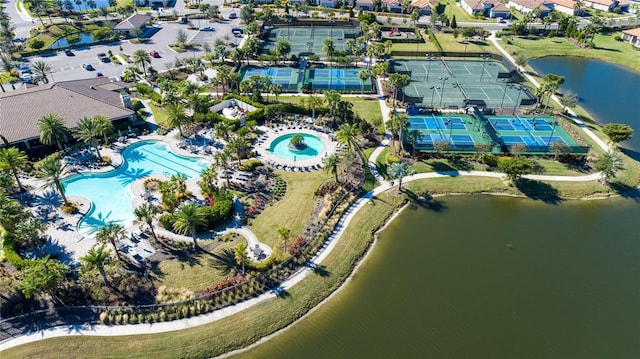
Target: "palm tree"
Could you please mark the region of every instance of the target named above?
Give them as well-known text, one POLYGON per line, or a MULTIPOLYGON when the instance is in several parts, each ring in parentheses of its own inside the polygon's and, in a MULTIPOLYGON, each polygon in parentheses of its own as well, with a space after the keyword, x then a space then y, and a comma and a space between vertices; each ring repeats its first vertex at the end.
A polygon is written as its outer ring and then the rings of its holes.
POLYGON ((400 141, 403 132, 406 131, 409 126, 409 121, 407 115, 403 114, 395 114, 386 124, 387 128, 388 128, 392 135, 392 142, 394 150, 395 148, 395 142, 397 136, 400 141))
MULTIPOLYGON (((394 74, 389 75, 388 80, 391 85, 392 85, 393 89, 393 113, 397 112, 396 111, 396 107, 397 93, 400 88, 402 88, 410 83, 411 79, 409 75, 403 74, 394 73, 394 74)), ((404 98, 404 93, 403 96, 404 98)))
POLYGON ((388 175, 393 179, 398 179, 398 190, 402 192, 402 183, 403 177, 407 175, 408 171, 408 164, 404 163, 405 162, 401 162, 399 163, 393 163, 388 169, 388 175))
POLYGON ((283 247, 285 252, 286 252, 287 242, 290 237, 291 233, 291 231, 289 228, 283 227, 278 230, 278 233, 280 237, 283 241, 284 245, 283 247))
POLYGON ((275 55, 281 57, 283 62, 284 62, 291 51, 291 42, 285 39, 280 39, 276 42, 275 49, 275 55))
POLYGON ((322 50, 322 51, 326 53, 328 59, 330 60, 333 55, 335 52, 335 47, 334 43, 332 39, 325 39, 323 43, 322 50))
POLYGON ((99 134, 103 136, 103 139, 105 146, 108 142, 108 135, 114 132, 115 130, 114 126, 111 120, 104 116, 98 115, 93 118, 93 119, 98 129, 99 134))
POLYGON ((14 147, 9 147, 0 149, 0 171, 8 171, 12 173, 15 179, 17 184, 20 191, 22 191, 23 188, 19 179, 19 171, 27 165, 28 161, 27 155, 25 153, 14 147))
POLYGON ((214 164, 217 169, 224 171, 227 183, 227 188, 231 187, 230 186, 230 177, 228 173, 229 165, 230 160, 231 162, 231 155, 228 149, 226 148, 221 151, 214 153, 214 164))
POLYGON ((99 159, 103 159, 101 155, 98 148, 97 139, 102 133, 98 123, 92 118, 84 118, 80 120, 74 135, 77 139, 90 144, 94 148, 99 159))
POLYGON ((99 228, 95 236, 96 241, 103 244, 110 243, 113 247, 115 251, 117 258, 121 260, 122 259, 116 242, 125 238, 125 228, 121 224, 117 224, 113 222, 109 222, 106 226, 99 228))
POLYGON ((340 163, 340 157, 338 154, 334 153, 334 154, 327 156, 323 161, 323 165, 325 172, 329 172, 335 176, 335 179, 337 183, 339 183, 338 172, 338 167, 340 163))
POLYGON ((111 250, 107 249, 106 248, 104 243, 99 246, 94 246, 90 248, 86 255, 80 258, 84 268, 90 271, 94 269, 98 270, 102 278, 105 285, 110 286, 105 270, 105 268, 111 261, 111 250))
POLYGON ((370 76, 367 70, 362 70, 360 71, 359 71, 358 75, 361 82, 361 93, 364 93, 364 85, 366 81, 370 76))
POLYGON ((52 143, 56 143, 59 150, 63 150, 62 142, 66 142, 69 130, 65 125, 62 117, 56 114, 47 114, 39 119, 37 125, 40 136, 40 142, 47 145, 52 143))
POLYGON ((336 133, 336 137, 338 144, 344 144, 347 148, 350 151, 357 147, 356 140, 359 134, 357 128, 356 128, 350 124, 343 124, 336 133))
POLYGON ((230 123, 225 121, 220 121, 214 125, 214 130, 215 136, 219 138, 223 138, 226 141, 230 140, 229 139, 229 132, 232 131, 233 127, 234 126, 230 123))
POLYGON ((123 72, 123 78, 122 76, 123 81, 128 82, 135 82, 137 77, 141 72, 141 70, 136 66, 128 66, 123 72))
POLYGON ((177 232, 184 235, 191 234, 194 245, 194 249, 199 249, 197 242, 197 227, 207 224, 206 214, 194 203, 186 203, 179 208, 176 216, 176 220, 173 225, 173 229, 177 232))
POLYGON ((135 219, 134 224, 146 224, 151 232, 153 237, 156 242, 159 242, 156 234, 154 229, 153 222, 156 216, 160 213, 160 209, 156 206, 150 203, 144 203, 134 209, 134 213, 135 219))
POLYGON ((238 166, 241 166, 241 154, 249 148, 249 144, 245 137, 241 136, 237 136, 230 139, 227 143, 229 150, 235 153, 236 157, 238 161, 238 166))
POLYGON ((323 103, 323 99, 322 98, 312 94, 311 94, 305 98, 303 98, 304 105, 312 111, 312 118, 315 119, 315 114, 316 108, 320 107, 323 103))
POLYGON ((34 63, 32 67, 34 71, 37 76, 44 79, 45 83, 49 83, 47 75, 49 73, 51 73, 51 67, 45 62, 41 60, 35 62, 34 63))
POLYGON ((146 66, 151 64, 151 58, 149 54, 144 50, 142 49, 138 49, 140 50, 136 50, 133 54, 133 61, 135 65, 142 67, 143 72, 146 78, 147 75, 146 66))
POLYGON ((422 132, 418 130, 410 130, 407 135, 407 140, 411 143, 412 147, 412 157, 416 158, 415 157, 416 155, 417 143, 422 140, 423 136, 422 132))
POLYGON ((179 131, 181 137, 184 137, 182 130, 182 125, 186 123, 188 119, 185 110, 184 106, 180 103, 170 103, 167 107, 167 125, 174 127, 178 127, 179 131))
POLYGON ((333 122, 333 126, 335 129, 336 125, 336 121, 335 117, 338 104, 341 100, 341 95, 338 91, 332 90, 325 92, 325 102, 329 108, 330 108, 333 122))
POLYGON ((247 251, 247 243, 243 243, 234 249, 234 256, 237 264, 241 266, 242 270, 242 274, 244 277, 245 273, 245 264, 248 258, 247 251))
POLYGON ((65 188, 61 181, 62 176, 66 167, 60 159, 52 156, 47 156, 42 162, 41 166, 39 170, 39 175, 44 178, 45 181, 42 188, 49 188, 54 187, 59 192, 62 197, 65 204, 68 204, 68 200, 65 194, 65 188))

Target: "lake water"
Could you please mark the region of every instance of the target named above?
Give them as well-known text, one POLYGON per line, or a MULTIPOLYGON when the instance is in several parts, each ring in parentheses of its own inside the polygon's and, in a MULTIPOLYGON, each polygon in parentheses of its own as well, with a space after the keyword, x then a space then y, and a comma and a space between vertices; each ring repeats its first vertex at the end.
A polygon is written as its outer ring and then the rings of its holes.
POLYGON ((630 140, 624 143, 624 146, 632 150, 631 155, 640 161, 640 107, 635 100, 640 92, 640 74, 618 65, 596 60, 572 57, 546 57, 530 60, 529 64, 541 75, 552 73, 565 76, 566 81, 560 88, 571 90, 578 94, 581 106, 594 116, 596 120, 602 124, 612 122, 628 124, 636 131, 636 135, 630 140))
POLYGON ((528 200, 483 196, 460 196, 441 199, 444 210, 437 212, 419 207, 407 209, 382 234, 376 247, 354 278, 339 294, 312 314, 287 330, 238 358, 640 358, 640 352, 640 223, 640 203, 630 199, 571 202, 554 205, 528 200))
MULTIPOLYGON (((88 44, 93 42, 93 35, 90 33, 79 33, 80 41, 75 43, 75 45, 88 44)), ((67 38, 60 38, 53 43, 50 48, 55 49, 60 48, 64 48, 69 46, 69 41, 68 43, 67 38)))

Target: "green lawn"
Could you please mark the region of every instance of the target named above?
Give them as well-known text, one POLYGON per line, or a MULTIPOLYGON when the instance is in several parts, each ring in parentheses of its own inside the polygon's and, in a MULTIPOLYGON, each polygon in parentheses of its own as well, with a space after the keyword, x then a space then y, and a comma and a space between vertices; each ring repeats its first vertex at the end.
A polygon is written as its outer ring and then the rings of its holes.
POLYGON ((393 43, 391 50, 392 50, 392 56, 394 52, 405 51, 412 52, 416 51, 423 52, 431 52, 438 51, 435 45, 430 41, 429 42, 416 44, 414 43, 393 43))
POLYGON ((473 40, 467 41, 460 35, 456 38, 454 38, 453 34, 441 33, 437 33, 436 36, 444 51, 447 52, 492 53, 499 54, 499 50, 488 40, 473 40))
MULTIPOLYGON (((217 282, 228 276, 215 268, 211 260, 212 256, 207 253, 202 253, 184 258, 165 260, 159 263, 157 267, 152 272, 152 276, 156 279, 157 286, 164 285, 168 288, 185 289, 195 292, 200 292, 212 284, 217 282)), ((214 253, 226 248, 234 248, 246 240, 241 237, 237 237, 234 241, 224 243, 215 248, 214 253)), ((202 242, 201 246, 205 246, 207 242, 202 242)))
POLYGON ((495 19, 491 19, 477 18, 471 17, 462 7, 458 6, 458 3, 454 0, 447 0, 443 2, 447 5, 444 12, 448 17, 450 21, 455 14, 457 24, 458 23, 463 22, 476 22, 480 23, 487 22, 496 22, 495 19))
POLYGON ((151 102, 148 102, 147 105, 152 111, 154 117, 156 122, 159 126, 163 126, 166 122, 168 117, 167 113, 162 109, 151 102))
MULTIPOLYGON (((564 38, 522 38, 515 36, 505 36, 502 40, 502 46, 511 54, 522 53, 527 58, 534 58, 548 56, 571 56, 592 58, 615 63, 629 68, 640 73, 640 56, 638 51, 633 49, 632 45, 624 42, 616 41, 613 37, 622 34, 618 32, 607 35, 599 34, 595 36, 595 41, 596 48, 592 49, 588 48, 581 48, 564 38)), ((528 70, 533 71, 530 67, 528 70)))
POLYGON ((257 218, 252 221, 251 229, 256 235, 260 241, 272 247, 281 246, 281 241, 278 234, 278 229, 285 227, 289 228, 293 239, 303 230, 305 225, 310 219, 314 203, 314 192, 320 185, 324 181, 331 176, 323 171, 316 171, 308 173, 298 173, 282 171, 275 172, 280 175, 287 183, 287 189, 284 197, 273 205, 266 208, 257 218))

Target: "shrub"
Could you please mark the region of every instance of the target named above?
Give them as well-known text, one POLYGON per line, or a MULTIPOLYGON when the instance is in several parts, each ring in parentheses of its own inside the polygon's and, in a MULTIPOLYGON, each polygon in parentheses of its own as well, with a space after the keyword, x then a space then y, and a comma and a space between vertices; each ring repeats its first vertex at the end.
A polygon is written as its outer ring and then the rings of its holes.
POLYGON ((152 88, 148 85, 143 83, 136 83, 135 88, 136 92, 137 92, 142 95, 147 95, 154 92, 152 88))
POLYGON ((166 213, 162 215, 161 215, 159 219, 159 222, 162 227, 169 230, 173 230, 173 225, 175 222, 175 216, 171 213, 166 213))
POLYGON ((387 153, 385 157, 385 159, 386 163, 390 165, 394 163, 399 163, 401 162, 400 158, 396 155, 392 153, 387 153))
POLYGON ((77 212, 78 208, 77 204, 76 204, 73 202, 67 202, 67 203, 62 205, 62 209, 64 213, 71 214, 77 212))
POLYGON ((44 47, 45 43, 43 40, 39 39, 34 39, 29 42, 29 47, 36 50, 42 49, 44 47))
POLYGON ((256 158, 252 158, 243 162, 241 166, 238 167, 239 170, 244 171, 250 171, 262 165, 262 161, 261 160, 256 158))
POLYGON ((492 154, 489 154, 487 153, 482 155, 482 162, 490 167, 497 167, 498 165, 498 157, 492 154))

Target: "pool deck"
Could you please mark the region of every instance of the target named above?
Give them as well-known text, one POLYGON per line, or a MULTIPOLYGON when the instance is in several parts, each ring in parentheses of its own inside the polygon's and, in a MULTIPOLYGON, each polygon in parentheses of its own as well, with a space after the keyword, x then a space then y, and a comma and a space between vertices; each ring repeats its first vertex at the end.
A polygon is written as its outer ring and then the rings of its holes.
POLYGON ((334 141, 332 133, 315 126, 302 124, 273 127, 262 126, 258 128, 264 133, 259 139, 254 147, 262 161, 278 169, 297 171, 313 170, 322 167, 322 162, 325 157, 336 152, 337 150, 336 142, 334 141), (302 160, 291 160, 282 158, 269 151, 270 146, 273 141, 281 136, 296 133, 313 135, 317 137, 324 143, 324 149, 320 154, 310 159, 302 160))

